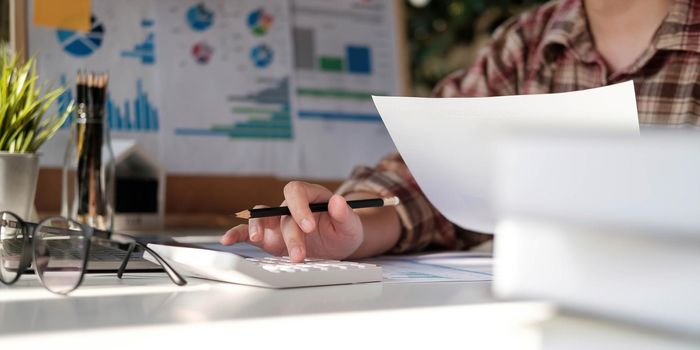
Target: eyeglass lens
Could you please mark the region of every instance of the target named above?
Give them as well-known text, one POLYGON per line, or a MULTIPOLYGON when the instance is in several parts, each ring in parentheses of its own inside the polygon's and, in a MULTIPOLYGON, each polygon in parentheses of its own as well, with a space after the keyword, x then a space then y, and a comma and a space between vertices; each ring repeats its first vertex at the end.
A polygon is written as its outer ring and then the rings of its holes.
POLYGON ((19 275, 22 261, 22 255, 24 248, 24 228, 20 219, 10 212, 0 212, 0 280, 4 283, 13 283, 19 275))
POLYGON ((80 284, 86 259, 88 240, 85 233, 80 225, 74 221, 63 218, 53 217, 43 221, 38 225, 34 234, 34 263, 35 269, 45 287, 54 293, 65 294, 76 288, 80 284))

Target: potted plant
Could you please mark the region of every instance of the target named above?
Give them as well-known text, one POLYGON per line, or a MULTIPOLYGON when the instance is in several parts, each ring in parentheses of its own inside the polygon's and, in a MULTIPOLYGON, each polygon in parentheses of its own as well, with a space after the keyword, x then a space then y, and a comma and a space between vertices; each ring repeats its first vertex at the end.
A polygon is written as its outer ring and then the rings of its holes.
POLYGON ((9 210, 27 219, 33 206, 39 167, 39 156, 37 151, 43 143, 55 134, 73 110, 72 102, 64 112, 48 112, 51 105, 66 89, 62 87, 51 89, 38 82, 35 57, 22 62, 6 48, 0 48, 0 211, 9 210))

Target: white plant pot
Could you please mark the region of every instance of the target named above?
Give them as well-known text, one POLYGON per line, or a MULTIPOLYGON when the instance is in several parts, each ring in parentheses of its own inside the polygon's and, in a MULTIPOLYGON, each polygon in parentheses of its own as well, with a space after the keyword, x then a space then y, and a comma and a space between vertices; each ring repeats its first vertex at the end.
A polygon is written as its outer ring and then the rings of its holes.
POLYGON ((0 152, 0 211, 10 211, 27 220, 32 220, 35 215, 33 211, 39 168, 39 155, 34 153, 23 154, 0 152))

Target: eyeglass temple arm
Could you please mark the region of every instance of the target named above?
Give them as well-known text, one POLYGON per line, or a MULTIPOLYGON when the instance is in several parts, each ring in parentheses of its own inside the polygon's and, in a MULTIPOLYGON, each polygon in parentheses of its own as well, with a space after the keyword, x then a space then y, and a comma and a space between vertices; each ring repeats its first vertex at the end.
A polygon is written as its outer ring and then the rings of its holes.
POLYGON ((187 285, 187 281, 179 274, 163 259, 156 252, 149 248, 145 245, 138 242, 131 242, 125 257, 117 273, 117 277, 121 279, 129 260, 131 255, 137 246, 143 247, 145 251, 152 255, 165 271, 168 276, 172 282, 179 286, 187 285))
POLYGON ((126 254, 118 270, 117 275, 118 278, 121 279, 128 263, 131 255, 135 249, 136 245, 135 242, 131 242, 128 249, 126 254))

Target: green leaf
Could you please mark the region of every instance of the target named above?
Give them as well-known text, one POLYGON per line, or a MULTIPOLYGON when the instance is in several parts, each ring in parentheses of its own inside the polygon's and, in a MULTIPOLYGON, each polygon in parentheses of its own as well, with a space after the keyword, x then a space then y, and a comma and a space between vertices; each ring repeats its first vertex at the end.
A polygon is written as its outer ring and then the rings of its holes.
POLYGON ((34 138, 34 136, 33 138, 35 132, 34 130, 30 130, 27 134, 25 140, 21 144, 20 148, 20 152, 25 153, 29 152, 28 150, 31 145, 34 138))
POLYGON ((64 86, 55 89, 47 88, 44 83, 40 83, 36 70, 36 60, 33 56, 23 63, 6 49, 0 47, 0 151, 19 152, 28 153, 37 151, 43 143, 55 134, 74 110, 74 106, 71 101, 67 110, 62 113, 55 112, 47 115, 48 110, 65 91, 64 86))

